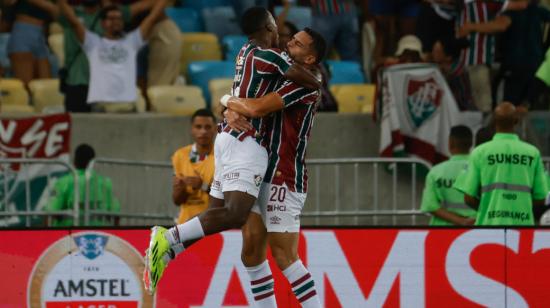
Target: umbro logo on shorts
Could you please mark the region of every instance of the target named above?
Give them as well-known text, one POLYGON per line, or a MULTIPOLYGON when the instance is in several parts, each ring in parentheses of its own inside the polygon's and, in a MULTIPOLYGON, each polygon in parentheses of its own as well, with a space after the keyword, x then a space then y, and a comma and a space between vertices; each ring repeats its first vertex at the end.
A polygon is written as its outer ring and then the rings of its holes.
POLYGON ((274 216, 270 217, 270 222, 272 225, 276 225, 280 224, 281 218, 277 216, 274 216))
POLYGON ((226 181, 239 179, 240 175, 240 173, 238 172, 231 172, 233 173, 228 173, 223 175, 224 179, 225 181, 226 179, 226 181))

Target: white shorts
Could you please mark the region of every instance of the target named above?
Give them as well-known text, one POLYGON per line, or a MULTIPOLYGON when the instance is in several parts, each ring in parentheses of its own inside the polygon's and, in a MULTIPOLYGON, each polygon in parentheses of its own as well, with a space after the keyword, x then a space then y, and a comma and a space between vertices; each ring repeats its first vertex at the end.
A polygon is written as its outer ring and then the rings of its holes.
POLYGON ((262 183, 259 196, 251 211, 261 215, 268 232, 278 232, 282 233, 286 232, 293 233, 299 232, 300 228, 300 216, 305 203, 307 194, 303 193, 293 192, 289 190, 286 184, 278 185, 267 183, 262 183))
POLYGON ((223 192, 232 191, 237 191, 244 192, 256 198, 258 197, 261 184, 267 168, 268 158, 266 149, 260 145, 251 137, 247 137, 242 141, 240 141, 226 132, 218 133, 214 146, 215 166, 214 178, 211 188, 210 195, 215 198, 220 199, 224 199, 223 192))

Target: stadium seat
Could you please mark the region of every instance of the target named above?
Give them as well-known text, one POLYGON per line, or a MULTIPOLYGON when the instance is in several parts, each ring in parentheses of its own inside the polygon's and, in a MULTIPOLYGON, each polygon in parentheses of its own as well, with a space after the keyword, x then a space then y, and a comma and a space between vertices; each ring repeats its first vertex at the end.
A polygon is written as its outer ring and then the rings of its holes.
POLYGON ((181 68, 182 73, 186 74, 187 72, 188 64, 195 61, 216 60, 221 60, 222 58, 221 48, 215 35, 210 33, 182 33, 182 45, 181 68))
POLYGON ((63 93, 59 92, 59 79, 38 79, 32 80, 29 84, 29 88, 31 93, 31 97, 32 103, 34 107, 37 112, 48 113, 64 112, 64 97, 63 93))
POLYGON ((147 110, 147 104, 145 99, 143 96, 141 91, 139 87, 137 87, 137 92, 138 98, 136 102, 136 112, 139 113, 145 113, 147 110))
POLYGON ((231 6, 232 4, 232 0, 185 0, 187 1, 183 1, 183 7, 195 9, 197 12, 201 12, 203 8, 210 8, 222 6, 231 6))
POLYGON ((365 78, 363 74, 361 66, 358 62, 350 61, 331 61, 327 61, 331 75, 331 78, 329 82, 331 85, 338 84, 358 84, 365 83, 365 78))
POLYGON ((48 39, 48 43, 51 49, 57 58, 59 62, 58 62, 60 67, 63 67, 65 62, 64 61, 64 50, 63 46, 64 42, 62 33, 56 33, 58 34, 53 34, 49 35, 48 39))
POLYGON ((211 102, 210 107, 213 112, 217 116, 221 114, 222 107, 219 101, 222 96, 226 94, 231 94, 232 87, 233 83, 233 78, 221 78, 219 79, 213 79, 209 81, 208 85, 209 91, 211 98, 211 102))
POLYGON ((28 105, 29 101, 29 96, 24 86, 23 82, 17 79, 0 79, 0 101, 2 105, 28 105))
POLYGON ((340 85, 334 85, 330 87, 330 89, 338 103, 338 109, 340 113, 372 113, 375 95, 375 85, 371 84, 342 84, 340 85))
POLYGON ((234 62, 226 61, 199 61, 197 62, 193 62, 189 64, 188 73, 189 71, 189 80, 191 84, 198 86, 202 89, 204 97, 208 103, 208 108, 210 108, 210 94, 208 90, 209 81, 213 79, 220 78, 233 78, 235 70, 235 66, 234 62))
POLYGON ((224 56, 226 61, 235 61, 235 59, 242 47, 248 40, 247 36, 241 35, 229 35, 222 38, 222 45, 224 52, 224 56))
POLYGON ((168 85, 170 86, 155 86, 151 87, 146 91, 150 100, 153 111, 178 115, 192 115, 197 110, 201 108, 205 108, 206 103, 201 93, 201 88, 194 86, 168 85))
POLYGON ((181 32, 200 32, 204 31, 204 30, 199 14, 195 10, 191 8, 174 7, 170 7, 165 10, 167 16, 169 16, 178 26, 181 32))
MULTIPOLYGON (((296 26, 299 31, 306 27, 311 27, 312 23, 312 12, 310 7, 302 6, 292 6, 288 13, 287 20, 292 23, 296 26)), ((282 12, 283 8, 282 6, 276 6, 274 11, 276 16, 277 16, 282 12)))
POLYGON ((9 113, 34 113, 35 111, 31 106, 27 105, 8 105, 0 104, 0 114, 9 113))
POLYGON ((204 8, 201 12, 203 21, 204 21, 206 31, 212 33, 216 34, 220 40, 227 35, 238 35, 242 34, 242 33, 237 16, 234 10, 231 6, 224 6, 220 7, 204 8))

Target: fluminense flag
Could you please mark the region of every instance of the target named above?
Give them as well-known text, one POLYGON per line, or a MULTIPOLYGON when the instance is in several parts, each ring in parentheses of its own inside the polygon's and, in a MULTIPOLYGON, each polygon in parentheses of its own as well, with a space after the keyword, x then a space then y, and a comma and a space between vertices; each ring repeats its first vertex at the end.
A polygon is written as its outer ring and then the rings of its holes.
POLYGON ((382 72, 380 81, 381 91, 380 103, 378 107, 381 125, 380 154, 385 157, 400 156, 413 156, 424 160, 432 164, 438 163, 448 158, 448 137, 451 127, 457 125, 464 125, 469 126, 474 134, 481 127, 482 117, 481 112, 461 112, 445 80, 437 66, 429 64, 402 64, 389 67, 382 72))

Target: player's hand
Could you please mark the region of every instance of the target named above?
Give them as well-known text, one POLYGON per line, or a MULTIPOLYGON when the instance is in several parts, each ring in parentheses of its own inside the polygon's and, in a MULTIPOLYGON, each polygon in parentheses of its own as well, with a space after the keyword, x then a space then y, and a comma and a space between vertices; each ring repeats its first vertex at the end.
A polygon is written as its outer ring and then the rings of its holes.
POLYGON ((239 132, 247 131, 252 129, 253 128, 251 124, 249 122, 247 118, 234 111, 228 109, 223 112, 224 116, 227 121, 228 125, 233 129, 239 132))
MULTIPOLYGON (((173 196, 174 195, 179 196, 183 194, 186 191, 187 187, 187 186, 183 178, 176 175, 174 175, 172 181, 173 196)), ((176 205, 180 205, 178 204, 174 201, 176 205)))
POLYGON ((197 190, 201 188, 202 184, 202 180, 200 177, 196 176, 187 176, 183 178, 183 182, 184 181, 186 185, 190 186, 192 189, 197 190))

